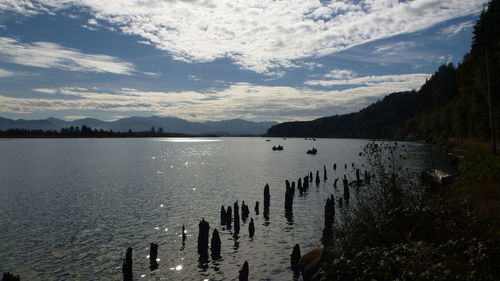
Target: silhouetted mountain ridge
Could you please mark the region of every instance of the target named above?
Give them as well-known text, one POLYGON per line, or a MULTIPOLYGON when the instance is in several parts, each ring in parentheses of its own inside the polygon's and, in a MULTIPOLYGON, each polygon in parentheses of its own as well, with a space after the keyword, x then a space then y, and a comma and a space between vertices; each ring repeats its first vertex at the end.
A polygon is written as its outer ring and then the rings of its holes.
POLYGON ((59 130, 63 128, 87 126, 97 129, 110 130, 117 132, 125 132, 131 130, 135 132, 142 131, 148 131, 154 128, 157 130, 161 127, 164 132, 199 135, 207 134, 230 135, 261 135, 266 133, 269 128, 278 123, 273 121, 259 122, 248 121, 241 119, 234 119, 218 121, 214 121, 194 122, 175 117, 168 117, 152 116, 150 117, 129 117, 120 119, 113 121, 104 121, 93 118, 87 118, 70 121, 67 121, 52 117, 40 120, 28 120, 20 119, 14 120, 0 117, 0 130, 14 129, 59 130))

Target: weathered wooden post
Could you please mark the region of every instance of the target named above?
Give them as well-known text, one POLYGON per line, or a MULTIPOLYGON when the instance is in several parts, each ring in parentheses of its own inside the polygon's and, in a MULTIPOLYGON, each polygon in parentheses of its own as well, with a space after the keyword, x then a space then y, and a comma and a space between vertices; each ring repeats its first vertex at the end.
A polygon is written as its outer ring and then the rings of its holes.
POLYGON ((157 269, 158 269, 159 265, 157 261, 158 251, 158 244, 152 243, 150 243, 150 252, 149 256, 150 266, 150 270, 153 271, 157 269))
POLYGON ((317 171, 316 174, 316 180, 315 181, 316 185, 319 185, 320 181, 319 171, 317 171))
POLYGON ((182 226, 182 241, 184 242, 186 239, 186 233, 184 223, 182 226))
POLYGON ((254 209, 256 215, 259 215, 259 201, 256 201, 254 209))
POLYGON ((241 205, 242 213, 242 218, 243 222, 247 222, 246 221, 249 215, 249 209, 247 205, 246 206, 245 201, 242 201, 242 207, 241 205))
POLYGON ((293 205, 293 193, 291 187, 287 186, 286 185, 285 196, 285 210, 291 210, 293 205))
POLYGON ((133 248, 129 247, 127 249, 125 258, 122 265, 123 281, 133 281, 132 262, 133 264, 132 257, 132 249, 133 248))
POLYGON ((232 221, 232 210, 231 206, 228 206, 226 210, 226 223, 227 229, 231 229, 232 221))
POLYGON ((327 182, 328 176, 327 178, 327 173, 326 166, 324 166, 324 172, 323 170, 324 174, 324 178, 323 176, 325 182, 326 180, 327 182))
POLYGON ((322 241, 325 246, 330 244, 332 240, 333 236, 332 233, 333 225, 335 210, 334 211, 333 194, 331 197, 327 198, 325 205, 324 214, 324 225, 322 241))
POLYGON ((255 228, 253 218, 251 218, 249 225, 249 237, 252 238, 253 238, 255 232, 255 228))
POLYGON ((345 175, 344 174, 343 184, 343 188, 344 188, 343 192, 344 194, 344 198, 346 202, 346 204, 348 204, 349 198, 350 197, 349 184, 347 179, 345 175))
POLYGON ((218 230, 216 229, 213 230, 210 247, 211 251, 211 255, 213 259, 219 259, 221 256, 221 242, 218 230))
POLYGON ((267 183, 264 189, 264 217, 268 219, 269 218, 269 214, 270 198, 270 192, 268 183, 267 183))
POLYGON ((337 168, 337 164, 335 162, 333 165, 333 169, 336 170, 337 168))
POLYGON ((209 234, 209 223, 207 222, 202 218, 202 219, 199 224, 198 243, 198 252, 200 256, 204 257, 208 256, 208 252, 209 234))
POLYGON ((309 181, 312 182, 313 180, 313 176, 312 171, 310 171, 309 176, 309 181))
POLYGON ((334 181, 334 188, 337 189, 337 184, 339 177, 337 177, 334 181))
POLYGON ((299 268, 298 264, 301 257, 301 253, 299 244, 295 244, 291 256, 291 267, 294 272, 294 273, 298 273, 299 269, 299 268))
POLYGON ((347 164, 344 165, 345 169, 347 169, 347 164))
POLYGON ((233 206, 234 214, 234 234, 235 236, 239 233, 240 229, 240 223, 239 208, 238 201, 236 201, 233 206))
POLYGON ((248 263, 246 260, 243 265, 241 270, 239 272, 239 281, 248 281, 249 269, 248 263))
POLYGON ((227 224, 226 219, 226 211, 223 205, 221 207, 221 213, 220 217, 221 221, 221 225, 225 225, 227 224))

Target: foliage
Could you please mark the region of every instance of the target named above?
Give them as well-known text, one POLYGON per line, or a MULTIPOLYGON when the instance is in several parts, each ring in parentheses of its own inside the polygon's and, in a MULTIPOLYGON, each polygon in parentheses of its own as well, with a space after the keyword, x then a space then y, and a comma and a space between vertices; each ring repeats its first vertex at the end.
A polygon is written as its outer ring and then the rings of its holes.
POLYGON ((500 156, 490 156, 468 159, 461 167, 462 174, 454 184, 420 196, 416 193, 411 193, 411 186, 417 187, 414 181, 406 179, 404 175, 398 177, 397 185, 402 189, 400 200, 394 200, 392 190, 392 174, 399 170, 397 163, 398 155, 404 155, 395 143, 378 143, 372 142, 363 151, 376 176, 376 185, 360 191, 360 200, 346 221, 335 229, 334 236, 337 240, 335 247, 330 248, 319 272, 315 275, 314 280, 500 280, 500 270, 498 264, 500 260, 500 187, 500 156), (491 206, 490 212, 481 212, 485 205, 491 206), (388 195, 384 196, 376 193, 383 194, 385 188, 388 195), (489 204, 485 197, 495 203, 489 204), (486 188, 494 185, 496 189, 486 188))

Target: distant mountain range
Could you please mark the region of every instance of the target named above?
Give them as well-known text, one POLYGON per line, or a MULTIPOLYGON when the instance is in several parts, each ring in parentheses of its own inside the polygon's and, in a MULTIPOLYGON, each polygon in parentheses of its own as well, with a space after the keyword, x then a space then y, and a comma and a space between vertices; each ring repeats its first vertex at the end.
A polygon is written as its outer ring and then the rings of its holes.
POLYGON ((0 117, 0 130, 15 129, 46 130, 59 130, 62 128, 66 128, 85 125, 95 129, 112 130, 116 132, 126 132, 129 130, 136 132, 162 128, 164 132, 175 133, 199 135, 209 134, 226 135, 261 135, 266 133, 269 128, 278 123, 273 121, 265 122, 255 122, 237 119, 218 121, 194 122, 174 117, 165 117, 153 116, 151 117, 130 117, 108 122, 97 119, 91 118, 80 119, 72 121, 67 121, 51 117, 52 118, 37 120, 27 120, 21 119, 15 120, 0 117))

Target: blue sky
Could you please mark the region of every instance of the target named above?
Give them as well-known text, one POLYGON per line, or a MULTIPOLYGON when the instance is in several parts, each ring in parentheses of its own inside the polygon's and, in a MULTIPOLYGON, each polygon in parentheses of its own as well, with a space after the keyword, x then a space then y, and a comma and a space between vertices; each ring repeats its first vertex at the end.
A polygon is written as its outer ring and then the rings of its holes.
POLYGON ((15 119, 44 119, 52 116, 69 120, 87 117, 112 120, 128 116, 172 116, 193 120, 217 120, 239 118, 256 121, 269 120, 281 121, 304 120, 356 111, 392 92, 418 89, 439 65, 450 62, 458 63, 469 49, 473 25, 486 0, 344 0, 340 1, 312 0, 255 0, 251 1, 195 0, 0 0, 0 116, 15 119))

